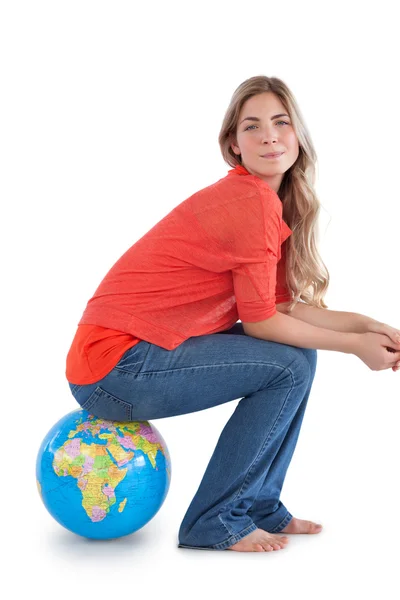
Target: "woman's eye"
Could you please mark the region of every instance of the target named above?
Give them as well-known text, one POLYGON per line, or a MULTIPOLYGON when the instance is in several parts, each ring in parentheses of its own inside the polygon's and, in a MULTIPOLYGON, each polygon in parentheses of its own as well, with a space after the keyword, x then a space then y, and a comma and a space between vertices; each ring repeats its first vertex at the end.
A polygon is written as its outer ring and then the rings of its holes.
MULTIPOLYGON (((252 127, 257 127, 254 125, 252 125, 247 127, 246 126, 245 131, 246 131, 252 127)), ((289 125, 289 123, 284 121, 278 121, 277 124, 279 123, 283 123, 284 124, 289 125)))

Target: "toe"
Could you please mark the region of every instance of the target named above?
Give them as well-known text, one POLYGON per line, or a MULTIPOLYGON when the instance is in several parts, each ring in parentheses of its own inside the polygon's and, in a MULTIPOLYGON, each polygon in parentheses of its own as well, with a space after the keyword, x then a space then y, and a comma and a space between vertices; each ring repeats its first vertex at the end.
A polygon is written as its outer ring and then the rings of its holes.
POLYGON ((281 545, 279 543, 275 542, 272 545, 273 549, 275 550, 279 550, 281 549, 281 545))
POLYGON ((279 539, 280 543, 287 544, 289 542, 289 538, 286 536, 280 536, 279 539))

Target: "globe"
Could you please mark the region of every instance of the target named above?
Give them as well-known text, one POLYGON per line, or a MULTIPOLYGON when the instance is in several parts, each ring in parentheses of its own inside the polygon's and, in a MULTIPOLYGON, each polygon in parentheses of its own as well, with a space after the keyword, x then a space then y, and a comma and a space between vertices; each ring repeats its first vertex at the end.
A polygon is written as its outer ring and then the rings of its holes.
POLYGON ((134 533, 151 520, 162 506, 169 489, 171 474, 171 463, 166 443, 154 425, 148 421, 126 422, 108 421, 97 417, 79 408, 67 414, 52 427, 41 443, 36 460, 36 476, 38 489, 44 505, 55 520, 64 527, 77 535, 94 539, 114 539, 134 533))

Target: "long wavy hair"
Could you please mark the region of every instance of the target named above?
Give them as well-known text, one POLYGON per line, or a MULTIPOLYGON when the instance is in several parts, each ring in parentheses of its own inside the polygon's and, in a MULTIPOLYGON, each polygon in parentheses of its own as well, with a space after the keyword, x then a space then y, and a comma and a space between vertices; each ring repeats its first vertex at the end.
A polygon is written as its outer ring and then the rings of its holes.
POLYGON ((282 203, 282 217, 293 232, 286 241, 286 281, 292 297, 288 310, 289 314, 300 300, 312 306, 323 308, 328 308, 323 299, 329 286, 330 274, 319 254, 316 242, 320 204, 314 188, 317 156, 308 130, 294 96, 281 79, 259 75, 245 80, 234 92, 224 117, 218 139, 224 160, 232 167, 242 164, 240 155, 235 155, 230 144, 235 141, 239 116, 243 104, 254 95, 266 92, 273 92, 281 101, 289 115, 299 143, 299 155, 292 167, 285 173, 277 193, 282 203))

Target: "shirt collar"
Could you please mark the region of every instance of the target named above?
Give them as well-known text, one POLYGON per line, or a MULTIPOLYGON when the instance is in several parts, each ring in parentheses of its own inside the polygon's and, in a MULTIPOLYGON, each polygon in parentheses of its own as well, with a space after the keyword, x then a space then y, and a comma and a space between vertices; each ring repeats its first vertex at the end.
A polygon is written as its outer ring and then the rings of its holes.
MULTIPOLYGON (((230 169, 227 174, 228 176, 237 175, 243 176, 244 175, 251 175, 251 174, 243 165, 237 164, 234 168, 230 169)), ((281 201, 278 195, 279 194, 276 194, 278 197, 280 201, 281 201)), ((273 191, 271 187, 271 191, 273 191)))
POLYGON ((246 168, 242 165, 238 164, 233 168, 229 170, 228 171, 228 175, 235 175, 233 174, 242 175, 250 175, 250 174, 246 168))

